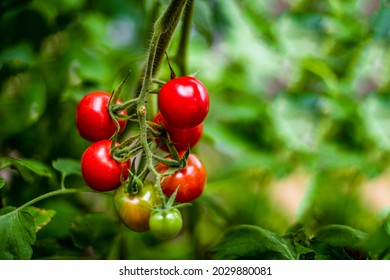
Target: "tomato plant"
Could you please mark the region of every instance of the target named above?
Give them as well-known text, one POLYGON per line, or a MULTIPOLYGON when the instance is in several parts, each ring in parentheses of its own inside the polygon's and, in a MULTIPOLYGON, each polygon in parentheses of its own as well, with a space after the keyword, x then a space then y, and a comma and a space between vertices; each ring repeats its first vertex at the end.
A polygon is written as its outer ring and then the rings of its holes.
MULTIPOLYGON (((155 117, 153 121, 158 124, 162 124, 165 128, 169 136, 169 138, 172 143, 179 152, 187 150, 189 148, 193 148, 199 141, 202 136, 203 130, 203 123, 200 124, 192 128, 183 129, 177 128, 169 124, 161 114, 160 111, 155 117)), ((157 142, 163 150, 168 151, 168 148, 157 139, 157 142)))
POLYGON ((182 227, 182 218, 181 214, 179 210, 175 208, 171 208, 167 209, 158 209, 153 211, 149 219, 149 226, 152 233, 157 237, 161 239, 169 239, 175 237, 180 231, 182 227))
POLYGON ((190 128, 195 127, 202 123, 209 111, 209 96, 206 87, 196 78, 189 76, 184 76, 171 79, 161 87, 158 97, 158 105, 161 113, 168 122, 171 125, 177 128, 190 128))
MULTIPOLYGON (((171 196, 175 191, 178 187, 177 195, 176 193, 175 201, 180 202, 188 202, 192 201, 200 196, 203 192, 207 179, 207 173, 205 168, 203 164, 199 158, 195 154, 190 153, 188 157, 186 166, 182 169, 178 171, 171 175, 169 175, 162 180, 161 185, 163 191, 167 196, 171 196)), ((158 172, 162 173, 166 172, 169 168, 168 166, 161 163, 160 162, 156 168, 158 172)), ((183 153, 180 154, 183 156, 183 153)))
MULTIPOLYGON (((94 142, 105 139, 111 138, 115 132, 117 128, 110 115, 108 107, 111 94, 101 91, 93 91, 82 98, 77 107, 76 114, 76 126, 81 136, 85 139, 94 142)), ((126 120, 121 119, 117 119, 120 126, 120 133, 126 128, 126 120)), ((125 110, 122 110, 119 115, 126 116, 127 112, 125 110)), ((122 103, 118 98, 117 105, 122 103)))
POLYGON ((139 232, 145 231, 149 229, 149 218, 153 208, 160 204, 160 200, 155 188, 152 182, 145 181, 143 188, 137 194, 133 195, 127 192, 126 187, 121 187, 116 190, 114 196, 114 206, 119 217, 124 224, 132 230, 139 232))
POLYGON ((130 162, 119 162, 112 158, 110 154, 112 140, 102 140, 92 144, 86 149, 81 158, 81 167, 82 175, 87 185, 93 189, 93 190, 103 192, 113 190, 121 185, 121 177, 125 180, 128 175, 128 170, 130 166, 130 162))

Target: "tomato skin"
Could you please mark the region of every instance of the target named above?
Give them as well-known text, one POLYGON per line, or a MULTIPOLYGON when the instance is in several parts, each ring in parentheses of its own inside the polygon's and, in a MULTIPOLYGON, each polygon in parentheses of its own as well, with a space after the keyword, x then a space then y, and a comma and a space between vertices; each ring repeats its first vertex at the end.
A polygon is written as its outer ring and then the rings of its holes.
POLYGON ((158 105, 161 113, 168 122, 171 125, 177 128, 190 128, 195 127, 202 123, 209 111, 209 96, 206 87, 198 80, 190 76, 182 76, 184 77, 173 78, 161 87, 158 97, 158 105))
POLYGON ((175 208, 172 208, 164 210, 159 209, 153 211, 149 219, 149 226, 152 233, 157 237, 161 239, 170 239, 176 236, 180 231, 182 227, 182 218, 181 214, 179 210, 175 208))
MULTIPOLYGON (((165 119, 160 112, 155 116, 153 122, 158 124, 162 124, 166 129, 166 130, 169 135, 171 141, 177 150, 178 152, 185 151, 189 148, 193 148, 197 144, 201 138, 203 133, 203 122, 197 126, 192 128, 184 129, 177 128, 169 124, 165 119)), ((169 151, 165 144, 161 144, 160 147, 165 151, 169 151)), ((160 141, 155 141, 159 144, 160 141)))
POLYGON ((119 162, 112 158, 110 154, 110 151, 112 140, 101 140, 90 145, 84 152, 81 158, 81 169, 83 177, 89 187, 96 191, 102 192, 114 190, 121 185, 121 175, 125 180, 128 175, 128 170, 130 167, 130 161, 124 162, 119 162))
POLYGON ((129 228, 134 231, 141 232, 149 230, 149 218, 153 208, 160 204, 160 199, 156 190, 155 186, 150 182, 145 182, 143 187, 139 193, 135 195, 129 194, 123 186, 119 188, 115 191, 114 198, 114 206, 116 210, 117 214, 123 223, 129 228))
MULTIPOLYGON (((109 139, 116 132, 116 126, 110 116, 108 108, 109 100, 111 95, 109 93, 101 91, 93 91, 82 98, 77 107, 76 114, 76 126, 80 136, 89 141, 96 142, 105 139, 109 139)), ((118 119, 120 127, 120 134, 125 129, 127 121, 118 119)), ((124 116, 128 114, 124 110, 119 113, 124 116)), ((118 98, 117 104, 123 104, 118 98)))
MULTIPOLYGON (((161 183, 162 191, 169 197, 173 194, 178 187, 179 187, 174 201, 182 203, 186 202, 190 202, 194 200, 200 196, 203 192, 207 179, 207 175, 206 170, 203 164, 198 157, 190 153, 188 158, 186 167, 179 171, 162 179, 161 183)), ((161 163, 159 163, 155 169, 161 174, 167 171, 169 167, 161 163)), ((179 156, 182 157, 184 153, 179 153, 179 156)))

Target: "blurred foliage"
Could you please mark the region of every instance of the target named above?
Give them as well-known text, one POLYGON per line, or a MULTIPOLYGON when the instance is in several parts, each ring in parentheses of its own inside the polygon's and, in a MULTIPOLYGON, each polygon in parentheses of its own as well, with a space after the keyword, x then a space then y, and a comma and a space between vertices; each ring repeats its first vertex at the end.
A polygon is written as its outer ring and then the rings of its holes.
MULTIPOLYGON (((35 210, 11 212, 10 206, 18 206, 65 183, 67 187, 79 188, 84 186, 77 165, 82 153, 89 143, 79 137, 74 125, 75 109, 79 100, 91 90, 115 90, 130 68, 132 74, 122 93, 122 100, 134 94, 155 19, 168 1, 148 0, 81 1, 69 0, 5 0, 0 3, 0 197, 0 233, 8 238, 16 238, 21 250, 9 253, 0 240, 1 258, 72 259, 191 259, 216 258, 351 259, 390 259, 390 188, 389 184, 390 142, 390 2, 383 0, 327 0, 318 1, 296 0, 196 0, 187 57, 178 57, 180 26, 169 48, 174 68, 185 60, 188 74, 195 74, 207 86, 211 99, 210 112, 205 122, 205 134, 195 151, 204 162, 208 171, 208 183, 204 194, 191 207, 183 208, 184 229, 179 237, 168 241, 157 240, 149 233, 133 233, 120 224, 113 209, 111 195, 89 193, 49 198, 37 204, 35 210), (16 236, 11 236, 7 228, 13 215, 20 217, 16 236), (35 233, 33 221, 44 227, 35 233)), ((169 79, 169 69, 165 61, 158 74, 160 79, 169 79)))

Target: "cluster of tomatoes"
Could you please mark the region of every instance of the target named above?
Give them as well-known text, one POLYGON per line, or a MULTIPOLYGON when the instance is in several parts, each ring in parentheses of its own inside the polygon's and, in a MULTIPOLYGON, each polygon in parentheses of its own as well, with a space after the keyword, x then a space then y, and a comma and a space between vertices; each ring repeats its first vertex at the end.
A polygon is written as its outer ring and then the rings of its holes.
MULTIPOLYGON (((118 147, 120 143, 113 143, 111 139, 115 133, 122 133, 127 124, 127 110, 118 111, 115 117, 111 114, 109 109, 111 94, 99 91, 95 91, 88 94, 80 101, 76 113, 76 126, 79 133, 84 139, 93 142, 85 151, 81 158, 81 168, 83 177, 88 186, 96 191, 103 192, 115 190, 114 197, 114 204, 116 211, 122 222, 135 231, 142 232, 150 229, 157 237, 164 239, 172 238, 180 232, 182 225, 182 219, 180 211, 175 207, 168 203, 168 207, 161 207, 161 191, 167 198, 180 204, 193 201, 203 193, 207 178, 206 170, 200 159, 194 154, 189 152, 199 141, 203 132, 203 122, 209 111, 209 98, 207 90, 203 84, 195 78, 190 76, 186 76, 171 79, 162 86, 158 95, 158 105, 160 112, 152 119, 156 129, 155 140, 158 148, 168 153, 166 158, 172 158, 171 152, 173 146, 177 156, 181 158, 185 157, 186 163, 183 168, 174 172, 170 172, 170 167, 160 162, 156 162, 155 169, 162 177, 159 192, 155 182, 145 179, 136 193, 129 193, 124 181, 132 179, 130 170, 132 163, 131 159, 120 160, 113 158, 113 148, 118 147)), ((124 104, 118 99, 116 105, 124 104)))

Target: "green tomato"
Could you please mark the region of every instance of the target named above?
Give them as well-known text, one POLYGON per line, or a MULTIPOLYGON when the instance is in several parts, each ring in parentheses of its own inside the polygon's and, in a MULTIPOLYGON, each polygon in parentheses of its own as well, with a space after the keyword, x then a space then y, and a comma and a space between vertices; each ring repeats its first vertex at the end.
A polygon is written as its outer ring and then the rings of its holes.
POLYGON ((142 189, 138 194, 134 195, 129 194, 123 186, 122 186, 115 191, 114 198, 114 205, 117 213, 122 222, 129 228, 134 231, 141 232, 149 230, 149 218, 153 208, 160 205, 160 199, 153 183, 146 181, 142 189))
POLYGON ((180 231, 182 227, 182 218, 181 214, 179 210, 175 208, 169 208, 171 209, 160 210, 162 209, 154 210, 151 214, 149 220, 149 227, 152 233, 157 237, 161 239, 169 239, 175 237, 180 231))

